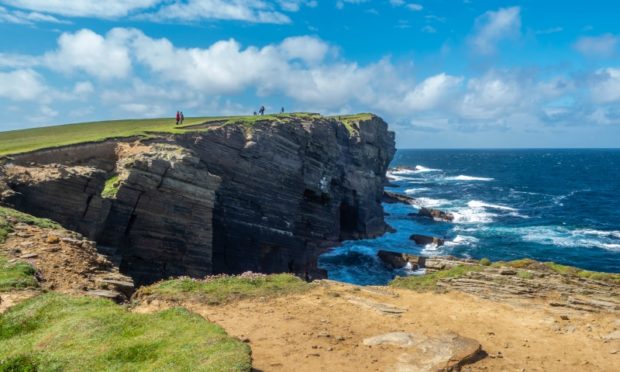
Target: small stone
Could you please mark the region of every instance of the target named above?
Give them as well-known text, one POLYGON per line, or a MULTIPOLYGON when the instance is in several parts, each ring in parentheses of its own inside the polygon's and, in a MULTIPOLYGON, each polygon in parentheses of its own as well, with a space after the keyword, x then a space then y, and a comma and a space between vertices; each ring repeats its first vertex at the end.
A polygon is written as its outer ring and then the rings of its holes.
POLYGON ((563 314, 559 317, 563 320, 569 320, 569 319, 568 315, 563 314))
POLYGON ((332 350, 333 352, 333 347, 328 347, 326 350, 331 352, 332 350))
POLYGON ((47 240, 46 238, 46 243, 51 244, 58 244, 60 242, 60 238, 58 236, 52 235, 48 235, 47 240))
POLYGON ((27 253, 29 254, 25 254, 21 256, 20 257, 20 258, 25 259, 33 259, 38 257, 38 254, 32 253, 27 253))

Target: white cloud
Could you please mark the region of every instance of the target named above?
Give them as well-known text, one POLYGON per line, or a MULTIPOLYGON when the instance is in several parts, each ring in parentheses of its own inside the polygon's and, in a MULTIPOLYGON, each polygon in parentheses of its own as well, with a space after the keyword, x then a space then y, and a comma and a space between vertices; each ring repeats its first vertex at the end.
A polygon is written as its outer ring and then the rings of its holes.
POLYGON ((474 33, 470 38, 470 43, 477 52, 483 54, 491 54, 495 52, 499 42, 503 40, 517 37, 520 33, 521 26, 520 7, 512 7, 508 8, 502 8, 496 11, 489 11, 477 18, 474 33))
POLYGON ((620 38, 610 34, 606 34, 595 37, 582 37, 574 44, 574 48, 579 52, 588 57, 609 57, 615 53, 620 42, 620 38))
POLYGON ((423 10, 423 6, 421 4, 413 3, 408 3, 404 0, 389 0, 390 4, 394 7, 404 7, 410 10, 415 11, 419 11, 423 10))
POLYGON ((304 62, 312 64, 320 62, 324 59, 329 50, 329 45, 317 38, 308 36, 302 36, 298 37, 290 37, 285 39, 280 45, 280 49, 286 54, 289 59, 293 59, 298 58, 304 61, 304 62))
POLYGON ((38 22, 57 23, 68 23, 60 20, 58 18, 48 15, 36 12, 25 12, 17 10, 10 10, 4 7, 0 6, 0 23, 8 23, 30 25, 38 22))
POLYGON ((153 6, 163 0, 72 0, 68 1, 64 0, 0 0, 3 3, 14 7, 38 12, 42 12, 71 17, 115 18, 125 16, 137 10, 145 9, 153 6))
POLYGON ((58 49, 43 56, 43 64, 52 69, 67 73, 75 71, 83 71, 100 79, 122 78, 127 76, 131 69, 131 61, 127 47, 121 37, 125 34, 117 29, 112 30, 104 37, 88 29, 84 29, 73 33, 63 33, 58 40, 58 49))
POLYGON ((437 108, 440 104, 444 104, 452 95, 456 93, 463 80, 463 77, 456 77, 442 73, 428 78, 418 85, 404 97, 404 101, 408 109, 415 111, 426 111, 437 108))
POLYGON ((81 81, 76 83, 73 90, 74 94, 78 95, 84 97, 82 96, 88 95, 94 92, 94 87, 92 83, 88 81, 81 81))
MULTIPOLYGON (((163 21, 171 20, 196 21, 207 19, 231 20, 244 21, 258 23, 268 23, 283 24, 291 22, 290 18, 285 14, 274 9, 274 5, 266 1, 254 0, 234 0, 230 1, 222 0, 190 0, 186 1, 179 1, 169 4, 165 3, 156 13, 144 15, 147 18, 163 21)), ((299 2, 289 2, 284 6, 291 9, 295 3, 299 7, 299 2)))
POLYGON ((603 103, 620 102, 620 68, 605 68, 597 71, 592 78, 590 85, 592 99, 597 103, 603 103))
POLYGON ((9 72, 0 72, 0 97, 10 99, 8 100, 20 101, 37 100, 41 95, 45 93, 46 88, 42 78, 38 73, 30 69, 22 69, 9 72))

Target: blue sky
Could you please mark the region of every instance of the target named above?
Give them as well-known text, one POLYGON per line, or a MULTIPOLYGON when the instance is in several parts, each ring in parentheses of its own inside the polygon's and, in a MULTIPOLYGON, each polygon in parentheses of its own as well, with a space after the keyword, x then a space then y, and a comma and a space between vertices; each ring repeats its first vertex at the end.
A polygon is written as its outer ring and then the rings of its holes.
POLYGON ((64 123, 110 119, 172 116, 179 108, 188 116, 251 113, 264 104, 268 111, 310 111, 328 114, 374 112, 386 119, 397 133, 397 145, 401 148, 486 147, 619 147, 620 139, 620 6, 608 1, 569 2, 565 1, 399 0, 275 0, 0 0, 0 129, 7 130, 64 123))

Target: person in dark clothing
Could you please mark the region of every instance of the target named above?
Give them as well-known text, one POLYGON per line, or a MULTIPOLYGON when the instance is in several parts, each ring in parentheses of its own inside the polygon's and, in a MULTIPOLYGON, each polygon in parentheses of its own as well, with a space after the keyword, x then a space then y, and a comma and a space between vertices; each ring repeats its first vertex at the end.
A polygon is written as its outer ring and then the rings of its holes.
POLYGON ((284 107, 281 108, 281 113, 284 113, 284 107))
POLYGON ((176 116, 176 125, 178 125, 181 119, 181 115, 180 111, 177 111, 176 116))
POLYGON ((180 113, 180 123, 183 124, 184 119, 184 115, 182 111, 180 113))
POLYGON ((264 115, 265 109, 264 105, 263 107, 262 105, 259 110, 259 113, 261 116, 264 115))

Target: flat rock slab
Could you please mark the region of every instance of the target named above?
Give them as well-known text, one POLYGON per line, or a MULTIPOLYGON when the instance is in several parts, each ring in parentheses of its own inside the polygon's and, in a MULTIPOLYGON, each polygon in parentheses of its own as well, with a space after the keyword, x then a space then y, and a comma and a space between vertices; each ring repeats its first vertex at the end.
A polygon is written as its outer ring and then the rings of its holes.
POLYGON ((355 297, 347 297, 348 302, 362 307, 374 310, 382 314, 389 315, 396 315, 404 313, 408 310, 401 308, 392 305, 374 301, 365 298, 355 297))
POLYGON ((464 337, 452 332, 445 333, 434 337, 430 337, 419 334, 403 332, 393 332, 364 339, 363 344, 367 346, 374 346, 383 345, 394 346, 406 349, 406 352, 399 355, 393 369, 395 371, 401 372, 436 371, 448 371, 459 370, 462 365, 478 360, 481 354, 481 346, 478 341, 464 337))

